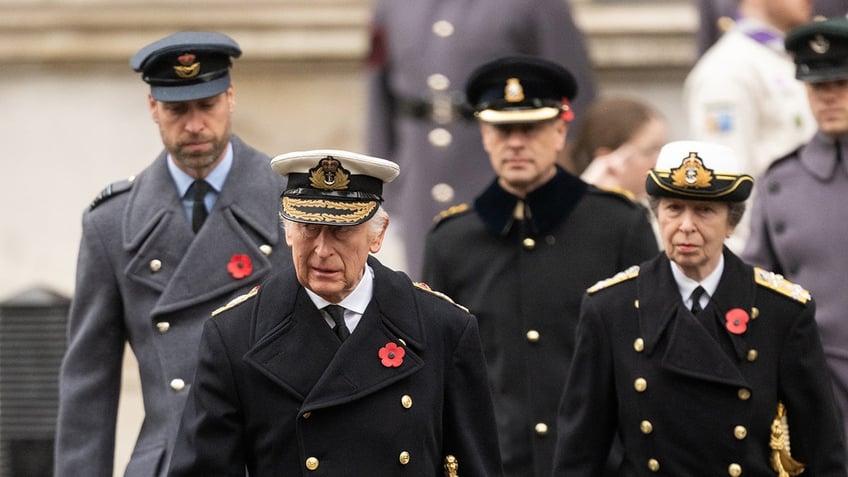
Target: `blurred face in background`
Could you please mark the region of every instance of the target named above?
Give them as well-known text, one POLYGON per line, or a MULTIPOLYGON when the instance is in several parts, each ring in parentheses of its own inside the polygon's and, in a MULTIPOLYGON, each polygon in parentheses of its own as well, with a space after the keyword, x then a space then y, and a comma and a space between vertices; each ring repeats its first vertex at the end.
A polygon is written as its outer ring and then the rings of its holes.
POLYGON ((794 28, 809 22, 812 18, 814 0, 758 0, 764 2, 763 6, 767 21, 780 30, 785 33, 794 28))
POLYGON ((645 196, 645 181, 648 170, 654 167, 661 148, 668 140, 668 128, 664 119, 654 117, 640 127, 623 147, 625 154, 620 161, 618 175, 621 187, 632 192, 638 198, 645 196))
POLYGON ((492 167, 499 178, 499 182, 504 189, 516 196, 522 197, 551 180, 556 173, 556 162, 558 153, 564 149, 567 127, 564 120, 556 118, 551 120, 531 123, 507 124, 491 124, 480 121, 480 127, 484 148, 489 156, 492 167))
POLYGON ((808 98, 811 109, 821 131, 834 138, 848 133, 848 79, 810 83, 806 83, 808 98))

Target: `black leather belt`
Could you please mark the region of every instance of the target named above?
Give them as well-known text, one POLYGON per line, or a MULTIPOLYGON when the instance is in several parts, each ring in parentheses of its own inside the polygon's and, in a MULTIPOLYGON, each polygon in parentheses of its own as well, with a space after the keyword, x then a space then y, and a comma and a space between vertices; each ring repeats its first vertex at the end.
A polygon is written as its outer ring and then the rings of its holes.
POLYGON ((467 104, 454 100, 447 96, 442 99, 437 97, 432 100, 426 100, 418 98, 404 97, 394 96, 393 103, 396 112, 400 114, 421 120, 427 120, 437 124, 447 124, 458 120, 467 121, 474 118, 473 112, 467 104))

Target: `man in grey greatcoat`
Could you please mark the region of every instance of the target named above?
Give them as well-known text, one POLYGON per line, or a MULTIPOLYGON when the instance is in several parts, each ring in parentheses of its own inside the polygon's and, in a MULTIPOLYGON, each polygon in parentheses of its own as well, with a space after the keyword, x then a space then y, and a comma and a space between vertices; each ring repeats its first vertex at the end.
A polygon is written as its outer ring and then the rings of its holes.
POLYGON ((514 54, 528 54, 552 60, 567 67, 576 78, 580 94, 573 104, 577 119, 595 97, 595 81, 582 33, 575 24, 567 0, 376 0, 373 14, 371 53, 369 57, 367 143, 370 154, 393 159, 405 173, 385 190, 406 251, 406 271, 415 279, 421 278, 424 238, 437 214, 452 205, 470 201, 490 180, 487 156, 481 146, 477 124, 463 105, 465 83, 474 67, 497 57, 514 54))
POLYGON ((836 400, 844 417, 848 415, 848 329, 845 325, 848 296, 845 292, 844 278, 848 265, 848 256, 844 251, 845 238, 848 234, 848 215, 844 206, 848 191, 848 107, 848 21, 842 16, 826 21, 814 21, 789 32, 786 39, 786 49, 793 54, 797 68, 796 77, 805 83, 809 102, 819 128, 810 142, 783 158, 775 160, 759 182, 752 208, 750 236, 742 257, 752 263, 772 270, 808 288, 817 303, 816 317, 827 362, 832 375, 836 400))
POLYGON ((276 209, 285 182, 271 171, 268 156, 252 148, 231 133, 231 118, 236 101, 230 78, 231 58, 242 54, 237 42, 220 33, 185 32, 171 35, 142 48, 129 62, 150 86, 148 101, 152 118, 159 127, 165 150, 137 176, 106 187, 83 214, 83 229, 79 252, 75 292, 69 317, 68 346, 60 374, 60 404, 56 440, 55 477, 109 477, 113 476, 116 422, 124 349, 128 342, 138 362, 145 416, 125 477, 162 477, 166 474, 180 418, 197 363, 196 354, 203 324, 212 312, 277 269, 290 266, 291 258, 281 238, 276 209))

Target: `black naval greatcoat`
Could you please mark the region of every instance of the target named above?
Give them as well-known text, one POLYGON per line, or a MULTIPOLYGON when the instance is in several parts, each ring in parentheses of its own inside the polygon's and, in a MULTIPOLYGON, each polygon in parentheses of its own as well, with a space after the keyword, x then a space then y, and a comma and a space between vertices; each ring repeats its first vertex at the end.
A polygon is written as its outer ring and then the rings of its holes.
POLYGON ((438 223, 428 236, 425 257, 425 282, 471 310, 478 320, 493 391, 505 475, 518 477, 539 476, 549 477, 553 459, 557 405, 571 359, 581 297, 587 288, 599 280, 656 255, 657 246, 645 209, 619 194, 600 190, 559 169, 552 180, 527 196, 525 214, 531 220, 517 220, 512 217, 519 198, 509 194, 495 182, 476 200, 473 208, 461 209, 438 223))
POLYGON ((836 408, 814 314, 815 304, 804 289, 770 272, 750 267, 725 248, 725 266, 718 286, 707 307, 695 317, 684 305, 665 254, 592 288, 583 303, 576 351, 562 401, 554 476, 599 476, 616 430, 623 441, 624 459, 619 476, 715 476, 776 477, 771 465, 771 429, 779 400, 786 406, 792 457, 807 466, 803 476, 846 476, 841 418, 836 408), (728 322, 727 316, 742 311, 750 318, 742 327, 728 322))
POLYGON ((356 329, 341 344, 291 270, 271 277, 250 298, 210 319, 202 337, 197 375, 185 409, 170 473, 170 477, 244 476, 246 468, 251 476, 390 476, 442 477, 445 456, 456 456, 462 477, 499 477, 501 473, 493 409, 475 317, 449 301, 416 287, 405 274, 389 270, 371 256, 367 262, 374 271, 374 294, 356 329), (391 342, 405 350, 398 367, 384 366, 378 353, 391 342))

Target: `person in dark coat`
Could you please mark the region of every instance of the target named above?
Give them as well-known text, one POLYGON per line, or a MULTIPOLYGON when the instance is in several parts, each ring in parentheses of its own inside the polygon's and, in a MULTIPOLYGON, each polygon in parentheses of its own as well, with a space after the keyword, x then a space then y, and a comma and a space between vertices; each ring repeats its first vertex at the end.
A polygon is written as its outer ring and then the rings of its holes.
POLYGON ((484 145, 496 176, 472 204, 449 209, 427 237, 424 262, 424 281, 470 309, 478 318, 493 391, 505 474, 514 477, 549 476, 553 457, 557 404, 572 353, 580 299, 585 289, 600 279, 657 254, 657 244, 643 208, 618 193, 601 190, 583 182, 557 165, 557 155, 564 146, 567 128, 573 113, 568 105, 575 94, 575 80, 563 66, 537 57, 503 57, 478 67, 466 87, 467 98, 475 108, 484 145))
POLYGON ((397 177, 398 167, 394 162, 345 151, 319 150, 284 154, 271 160, 274 170, 289 177, 289 186, 282 199, 282 214, 287 244, 292 248, 294 269, 274 274, 259 287, 222 308, 204 327, 197 373, 180 426, 179 436, 170 473, 170 477, 243 476, 246 468, 250 476, 442 476, 449 467, 464 477, 495 477, 502 476, 491 395, 475 317, 441 295, 411 281, 405 274, 390 270, 368 254, 380 251, 389 216, 381 207, 382 184, 397 177))
POLYGON ((563 64, 575 75, 581 95, 571 104, 579 114, 591 104, 597 88, 594 72, 583 33, 575 21, 568 0, 462 0, 378 0, 374 2, 371 24, 371 51, 368 62, 367 89, 367 145, 369 154, 391 158, 403 168, 404 174, 386 189, 389 211, 402 227, 398 232, 405 250, 405 270, 415 279, 420 279, 424 241, 436 215, 443 209, 472 200, 475 194, 487 185, 489 176, 480 172, 486 169, 487 157, 480 144, 476 123, 464 106, 464 86, 471 72, 477 65, 505 55, 520 54, 539 56, 563 64))
MULTIPOLYGON (((817 300, 816 320, 821 331, 824 350, 833 379, 836 400, 843 416, 848 415, 848 332, 846 321, 848 299, 843 282, 848 263, 848 254, 843 253, 845 239, 848 235, 848 211, 844 206, 848 193, 848 119, 848 20, 840 17, 821 22, 812 22, 790 32, 786 39, 787 49, 794 57, 798 79, 805 83, 810 104, 819 129, 809 143, 773 163, 760 180, 751 211, 751 236, 741 257, 754 264, 773 270, 791 280, 803 283, 817 300)), ((843 422, 844 430, 848 434, 848 423, 843 422)))
POLYGON ((150 85, 149 106, 154 121, 158 124, 165 150, 140 174, 105 188, 84 213, 75 290, 68 323, 68 344, 59 379, 59 407, 55 453, 55 476, 113 476, 116 423, 124 351, 128 343, 138 363, 145 417, 124 475, 128 477, 165 476, 178 423, 196 365, 196 349, 203 323, 221 302, 242 294, 274 269, 292 266, 274 216, 285 181, 272 173, 266 155, 252 148, 230 132, 235 96, 229 73, 231 59, 241 52, 235 41, 220 33, 186 32, 168 36, 141 49, 129 63, 150 85))
POLYGON ((576 348, 560 406, 554 476, 600 476, 614 435, 620 435, 624 456, 618 476, 796 476, 798 475, 845 477, 844 438, 815 319, 815 303, 806 289, 772 272, 750 266, 734 255, 724 243, 740 220, 753 185, 752 177, 743 173, 732 150, 722 145, 692 141, 678 141, 665 145, 645 184, 663 237, 665 253, 595 284, 583 299, 576 348))

